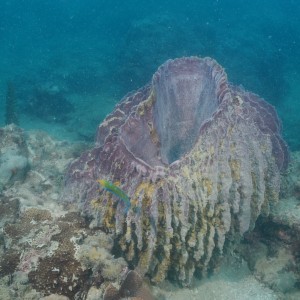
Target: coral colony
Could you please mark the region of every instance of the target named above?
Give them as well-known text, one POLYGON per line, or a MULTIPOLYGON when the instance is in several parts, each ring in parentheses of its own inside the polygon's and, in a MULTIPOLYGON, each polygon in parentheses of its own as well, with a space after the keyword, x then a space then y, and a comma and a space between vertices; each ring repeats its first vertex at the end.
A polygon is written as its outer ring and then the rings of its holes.
POLYGON ((101 226, 115 234, 116 248, 124 257, 142 276, 147 275, 154 282, 160 282, 169 275, 182 284, 189 284, 195 272, 203 275, 216 267, 229 240, 234 241, 253 228, 259 215, 268 213, 271 206, 277 201, 280 187, 280 172, 287 168, 288 158, 287 147, 280 135, 281 126, 274 108, 256 95, 229 84, 224 69, 211 58, 190 57, 166 61, 154 74, 151 83, 125 97, 99 127, 95 147, 73 162, 67 172, 63 198, 68 204, 77 206, 93 219, 92 226, 101 226), (113 193, 99 187, 98 179, 117 184, 118 188, 131 199, 128 211, 122 200, 113 193))

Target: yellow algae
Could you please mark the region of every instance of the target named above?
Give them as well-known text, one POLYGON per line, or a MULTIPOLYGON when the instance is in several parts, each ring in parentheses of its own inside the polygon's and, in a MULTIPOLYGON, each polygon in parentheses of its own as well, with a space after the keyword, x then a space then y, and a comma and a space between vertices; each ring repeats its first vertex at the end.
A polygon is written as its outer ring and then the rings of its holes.
POLYGON ((196 233, 194 228, 191 232, 187 242, 190 248, 191 247, 195 247, 197 241, 196 238, 196 233))
POLYGON ((131 238, 131 233, 132 235, 131 228, 131 224, 129 223, 126 228, 126 231, 125 236, 126 242, 130 242, 131 238))
POLYGON ((182 169, 182 176, 188 178, 190 178, 190 171, 191 171, 189 167, 188 166, 184 166, 182 169))
POLYGON ((202 149, 200 148, 198 149, 196 148, 193 153, 193 156, 192 156, 195 162, 196 162, 200 161, 204 159, 207 153, 207 150, 202 149))
POLYGON ((116 181, 113 183, 114 185, 119 187, 121 184, 121 182, 120 181, 116 181))
POLYGON ((154 193, 158 187, 157 184, 149 183, 151 182, 143 182, 139 184, 136 189, 134 195, 135 198, 139 198, 138 197, 141 193, 145 196, 142 198, 146 197, 151 199, 152 198, 154 193))
POLYGON ((224 141, 222 138, 219 142, 219 148, 222 150, 224 150, 224 141))
POLYGON ((209 179, 207 178, 203 178, 202 180, 202 184, 204 188, 204 189, 207 193, 207 194, 209 197, 212 193, 213 186, 213 182, 209 179))
POLYGON ((234 180, 239 181, 240 179, 240 170, 241 164, 240 166, 240 161, 235 159, 233 159, 229 161, 229 164, 231 169, 232 177, 234 180))
POLYGON ((138 205, 139 201, 137 197, 133 197, 132 199, 131 197, 130 204, 131 202, 131 207, 134 208, 138 207, 138 205))
POLYGON ((153 277, 151 281, 155 283, 159 283, 163 281, 165 278, 170 265, 170 259, 169 254, 167 257, 166 255, 162 261, 163 262, 160 262, 158 270, 154 277, 153 277))
POLYGON ((153 90, 152 90, 148 98, 144 101, 139 104, 137 108, 137 113, 141 116, 143 116, 144 115, 146 110, 151 108, 153 105, 154 99, 154 95, 153 90))
POLYGON ((231 125, 229 125, 227 130, 227 134, 229 138, 230 137, 234 131, 234 127, 231 125))
POLYGON ((91 208, 94 210, 99 210, 97 209, 101 208, 102 202, 100 198, 96 199, 92 199, 90 203, 91 204, 91 208))
POLYGON ((149 247, 149 244, 146 249, 146 250, 140 252, 140 254, 138 268, 144 271, 148 270, 150 262, 152 258, 152 252, 153 248, 149 247))
POLYGON ((150 132, 150 136, 152 141, 155 145, 159 145, 160 143, 159 137, 157 131, 153 125, 153 123, 152 122, 148 122, 148 127, 150 132))
POLYGON ((256 174, 253 172, 251 172, 252 183, 254 191, 255 190, 257 190, 257 181, 256 174))
POLYGON ((235 143, 231 143, 230 146, 230 152, 234 153, 232 152, 234 152, 236 148, 236 144, 235 143))
POLYGON ((260 150, 264 153, 265 153, 270 150, 269 149, 270 147, 265 143, 261 143, 260 148, 260 150))
POLYGON ((114 229, 115 227, 115 214, 116 210, 114 207, 113 202, 110 196, 110 199, 107 200, 106 210, 105 211, 103 223, 104 226, 109 229, 114 229))
POLYGON ((134 243, 132 240, 129 245, 128 250, 126 256, 126 257, 128 261, 132 261, 135 257, 134 243))

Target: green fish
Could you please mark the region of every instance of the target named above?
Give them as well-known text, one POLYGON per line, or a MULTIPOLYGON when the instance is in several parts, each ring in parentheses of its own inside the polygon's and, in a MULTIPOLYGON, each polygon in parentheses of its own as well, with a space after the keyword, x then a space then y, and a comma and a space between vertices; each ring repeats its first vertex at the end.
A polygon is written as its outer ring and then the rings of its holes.
POLYGON ((130 199, 124 191, 114 184, 106 180, 102 179, 96 181, 107 191, 113 194, 123 201, 125 205, 126 210, 125 212, 127 213, 130 207, 131 203, 130 204, 130 199))

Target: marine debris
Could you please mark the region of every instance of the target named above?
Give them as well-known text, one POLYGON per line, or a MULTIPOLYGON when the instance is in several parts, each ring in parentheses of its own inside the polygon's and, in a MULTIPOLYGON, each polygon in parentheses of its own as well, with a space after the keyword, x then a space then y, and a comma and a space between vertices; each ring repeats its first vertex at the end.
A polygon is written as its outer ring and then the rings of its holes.
POLYGON ((183 284, 190 284, 194 274, 203 275, 216 268, 227 244, 238 240, 246 232, 253 229, 258 216, 267 214, 278 199, 280 186, 280 173, 286 169, 288 162, 288 149, 281 136, 281 125, 274 108, 255 94, 229 84, 224 70, 215 60, 208 58, 189 57, 166 61, 153 76, 151 83, 124 97, 114 110, 98 128, 95 147, 84 153, 70 165, 66 175, 63 201, 78 208, 93 220, 91 226, 101 226, 114 233, 116 246, 115 255, 123 255, 129 264, 137 267, 142 277, 146 275, 154 282, 161 282, 168 276, 183 284), (111 182, 118 182, 136 208, 125 212, 121 201, 117 204, 103 191, 99 191, 97 178, 106 178, 111 182))

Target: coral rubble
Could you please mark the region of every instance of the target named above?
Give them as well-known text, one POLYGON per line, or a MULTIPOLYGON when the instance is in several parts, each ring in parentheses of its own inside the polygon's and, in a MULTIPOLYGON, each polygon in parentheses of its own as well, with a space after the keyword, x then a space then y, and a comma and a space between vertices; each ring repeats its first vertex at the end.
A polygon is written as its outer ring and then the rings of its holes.
POLYGON ((11 299, 25 299, 30 286, 39 296, 31 298, 28 295, 26 299, 39 299, 43 295, 48 295, 57 293, 69 297, 66 299, 85 299, 91 286, 101 295, 103 291, 97 289, 106 281, 117 281, 119 276, 126 264, 123 258, 114 258, 110 253, 113 244, 110 236, 102 232, 95 232, 88 228, 88 224, 78 213, 70 212, 60 217, 56 216, 46 209, 34 208, 29 208, 21 212, 19 203, 11 199, 6 199, 0 203, 0 208, 6 210, 1 214, 6 216, 7 221, 4 225, 1 239, 4 244, 0 251, 0 278, 9 278, 9 288, 11 299), (13 211, 17 218, 8 220, 13 211))
POLYGON ((58 201, 63 175, 67 165, 82 148, 82 144, 71 144, 54 140, 45 133, 39 131, 25 133, 18 127, 11 125, 0 129, 0 179, 9 178, 1 182, 3 187, 0 191, 0 299, 19 300, 27 299, 37 300, 49 295, 49 299, 85 299, 89 295, 99 295, 98 300, 102 296, 105 286, 104 282, 116 282, 121 271, 127 265, 123 258, 114 258, 111 252, 113 244, 111 235, 102 232, 89 229, 89 221, 80 216, 79 212, 65 211, 58 201), (13 174, 4 162, 3 154, 8 153, 12 148, 17 155, 27 158, 26 173, 16 168, 16 164, 10 164, 15 170, 13 174))
POLYGON ((280 172, 287 168, 288 158, 287 147, 281 137, 280 123, 274 108, 256 95, 229 84, 224 70, 213 59, 192 57, 166 61, 156 72, 150 84, 126 96, 98 128, 96 146, 72 163, 67 173, 64 191, 62 197, 65 202, 76 206, 93 219, 93 226, 101 226, 115 234, 116 252, 123 253, 127 261, 135 266, 142 276, 146 274, 155 282, 160 282, 169 274, 181 283, 189 284, 195 272, 202 274, 214 269, 224 250, 225 241, 237 239, 253 227, 259 215, 268 214, 271 206, 278 200, 280 185, 280 172), (97 179, 104 179, 117 184, 130 198, 131 206, 128 212, 118 197, 98 187, 97 179))
POLYGON ((23 181, 27 172, 29 167, 28 154, 28 149, 25 140, 25 135, 23 131, 18 127, 12 124, 0 129, 0 192, 5 186, 10 184, 17 180, 23 181))

